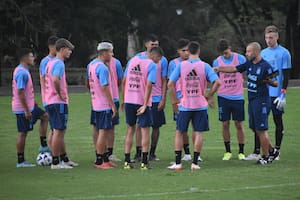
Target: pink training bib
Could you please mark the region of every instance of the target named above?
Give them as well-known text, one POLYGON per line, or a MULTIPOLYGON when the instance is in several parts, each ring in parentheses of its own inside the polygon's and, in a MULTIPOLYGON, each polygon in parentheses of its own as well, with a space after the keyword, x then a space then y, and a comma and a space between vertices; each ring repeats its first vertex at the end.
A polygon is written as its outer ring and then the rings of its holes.
POLYGON ((189 109, 195 109, 205 107, 209 104, 208 103, 205 97, 205 94, 207 83, 204 65, 204 62, 200 61, 192 63, 189 61, 185 61, 181 62, 181 70, 180 74, 181 78, 180 79, 182 98, 180 99, 180 103, 179 105, 189 109))
POLYGON ((110 74, 110 87, 113 100, 114 99, 119 99, 119 92, 118 79, 117 72, 116 59, 114 58, 112 58, 110 64, 109 68, 110 74))
MULTIPOLYGON (((219 79, 221 84, 218 90, 218 94, 221 95, 229 95, 227 96, 234 95, 242 95, 243 93, 243 75, 240 73, 226 73, 220 72, 219 75, 219 79)), ((230 66, 235 66, 239 65, 238 55, 237 53, 233 53, 233 59, 231 63, 227 64, 225 64, 220 56, 217 58, 218 66, 225 66, 223 67, 230 66)))
POLYGON ((32 80, 31 75, 28 70, 25 69, 21 67, 16 67, 14 70, 13 74, 12 87, 12 111, 15 112, 24 112, 25 110, 20 100, 18 93, 17 83, 15 79, 14 79, 17 72, 21 70, 23 70, 27 73, 28 77, 28 80, 24 90, 25 99, 30 111, 33 110, 35 102, 34 101, 34 92, 32 80))
POLYGON ((110 106, 108 101, 104 94, 100 85, 100 80, 97 76, 96 71, 97 67, 102 64, 104 65, 103 62, 99 61, 94 63, 89 66, 89 72, 88 70, 89 76, 90 94, 91 94, 92 108, 95 111, 101 111, 111 109, 111 106, 110 106))
MULTIPOLYGON (((135 56, 130 62, 127 68, 127 73, 126 78, 124 102, 127 103, 142 105, 144 104, 144 100, 146 89, 148 74, 148 68, 150 64, 152 61, 149 59, 142 59, 137 56, 135 56)), ((152 98, 150 98, 148 102, 148 106, 152 106, 152 98)))
POLYGON ((65 71, 64 70, 63 75, 59 81, 61 95, 65 96, 67 98, 64 100, 62 100, 57 93, 52 79, 53 79, 52 71, 54 64, 60 61, 59 59, 53 59, 49 61, 46 67, 45 84, 45 102, 47 105, 54 104, 68 104, 69 102, 69 100, 67 86, 65 71))

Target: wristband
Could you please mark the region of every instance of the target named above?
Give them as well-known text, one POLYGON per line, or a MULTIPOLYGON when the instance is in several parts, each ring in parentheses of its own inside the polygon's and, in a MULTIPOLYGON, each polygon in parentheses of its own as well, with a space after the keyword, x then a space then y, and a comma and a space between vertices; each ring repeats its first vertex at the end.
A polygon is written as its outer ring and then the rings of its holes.
POLYGON ((282 93, 286 94, 286 89, 282 88, 281 91, 282 93))

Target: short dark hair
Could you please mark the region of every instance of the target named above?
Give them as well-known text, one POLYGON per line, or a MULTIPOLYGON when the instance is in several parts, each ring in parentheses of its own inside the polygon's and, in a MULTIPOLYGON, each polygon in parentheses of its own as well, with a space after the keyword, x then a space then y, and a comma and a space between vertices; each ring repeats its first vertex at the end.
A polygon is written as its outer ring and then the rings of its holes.
POLYGON ((272 25, 268 26, 265 28, 265 33, 273 33, 271 32, 275 33, 278 33, 279 31, 280 30, 276 27, 278 26, 272 25))
POLYGON ((69 41, 63 38, 61 38, 57 40, 55 44, 56 46, 56 50, 59 51, 60 51, 60 49, 64 48, 68 48, 72 50, 74 49, 74 45, 69 41))
POLYGON ((150 54, 155 54, 161 56, 165 55, 164 54, 163 50, 159 47, 153 47, 152 49, 151 47, 150 54))
POLYGON ((144 41, 145 43, 151 41, 153 42, 158 41, 158 37, 154 34, 151 34, 147 35, 144 39, 144 41))
POLYGON ((231 47, 230 44, 230 42, 229 41, 225 39, 220 39, 222 40, 219 40, 217 47, 218 52, 222 53, 223 52, 229 48, 231 47))
POLYGON ((51 36, 49 37, 47 42, 48 46, 53 45, 55 45, 56 42, 59 38, 56 36, 51 36))
POLYGON ((177 49, 181 49, 189 45, 190 41, 188 39, 182 38, 178 40, 177 45, 177 49))
POLYGON ((195 55, 200 49, 200 44, 199 43, 195 41, 191 41, 188 46, 188 51, 193 55, 195 55))
POLYGON ((20 62, 25 56, 26 56, 31 53, 33 53, 32 49, 26 48, 20 48, 17 52, 17 57, 20 62))

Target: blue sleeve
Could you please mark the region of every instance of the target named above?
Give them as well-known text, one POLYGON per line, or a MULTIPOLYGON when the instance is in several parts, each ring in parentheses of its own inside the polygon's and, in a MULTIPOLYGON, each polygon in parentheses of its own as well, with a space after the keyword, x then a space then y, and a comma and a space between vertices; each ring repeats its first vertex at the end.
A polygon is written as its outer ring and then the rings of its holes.
POLYGON ((205 63, 204 68, 205 66, 205 70, 206 78, 207 80, 212 83, 219 79, 217 74, 216 74, 211 66, 207 63, 205 63))
POLYGON ((213 67, 215 67, 219 66, 217 59, 216 58, 213 62, 213 67))
POLYGON ((21 70, 19 70, 16 74, 14 78, 17 84, 17 89, 23 89, 25 88, 28 81, 28 75, 25 71, 21 70))
POLYGON ((163 56, 161 60, 162 74, 161 73, 162 77, 167 77, 168 73, 167 75, 168 71, 168 62, 166 58, 164 57, 163 56))
POLYGON ((237 66, 236 67, 237 71, 241 73, 245 72, 248 68, 249 64, 250 61, 246 62, 237 66))
POLYGON ((243 64, 248 60, 245 58, 246 57, 240 54, 238 54, 238 58, 239 64, 243 64))
POLYGON ((46 66, 48 62, 48 61, 49 60, 43 59, 40 64, 39 71, 40 71, 40 75, 45 76, 46 74, 46 66))
POLYGON ((156 68, 157 68, 155 63, 151 62, 149 66, 148 67, 148 81, 154 83, 156 82, 156 68))
POLYGON ((52 75, 54 76, 58 76, 56 77, 62 78, 64 71, 64 67, 65 69, 64 63, 59 61, 60 62, 57 62, 53 65, 52 70, 52 75))
POLYGON ((117 75, 118 79, 122 79, 123 77, 123 71, 121 63, 119 60, 116 60, 116 65, 117 75))
POLYGON ((96 74, 100 81, 100 86, 105 86, 109 85, 109 73, 108 68, 104 66, 101 64, 97 66, 96 70, 96 74))
POLYGON ((171 75, 176 66, 175 61, 173 60, 169 63, 168 70, 168 77, 169 79, 171 75))
POLYGON ((178 81, 179 77, 180 79, 181 64, 178 64, 175 68, 171 74, 169 79, 174 82, 178 81))
POLYGON ((291 57, 290 53, 286 50, 285 52, 284 50, 282 65, 282 69, 290 69, 291 67, 291 57))

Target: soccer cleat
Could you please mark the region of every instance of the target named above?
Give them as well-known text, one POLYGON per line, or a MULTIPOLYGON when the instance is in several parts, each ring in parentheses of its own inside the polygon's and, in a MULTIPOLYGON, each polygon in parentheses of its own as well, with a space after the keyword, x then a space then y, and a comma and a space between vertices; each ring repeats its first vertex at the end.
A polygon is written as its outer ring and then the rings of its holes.
POLYGON ((141 162, 142 159, 141 156, 135 155, 134 159, 130 161, 132 162, 130 163, 137 163, 141 162))
POLYGON ((272 162, 279 156, 280 152, 276 149, 274 149, 272 153, 271 151, 269 155, 269 160, 267 161, 272 162))
POLYGON ((100 169, 112 169, 113 168, 110 164, 109 162, 104 162, 100 165, 95 165, 94 164, 95 168, 100 169))
POLYGON ((152 167, 148 164, 141 163, 141 167, 140 168, 141 170, 145 170, 152 169, 152 167))
POLYGON ((27 168, 34 167, 37 165, 33 164, 32 164, 26 161, 25 161, 21 163, 17 163, 16 166, 18 168, 27 168))
POLYGON ((266 165, 272 163, 267 160, 269 159, 259 158, 261 159, 257 160, 256 164, 261 165, 266 165))
POLYGON ((241 153, 238 154, 238 159, 241 160, 245 160, 245 154, 241 153))
POLYGON ((65 163, 60 163, 56 165, 53 165, 52 163, 51 168, 52 169, 71 169, 74 167, 64 164, 65 163))
POLYGON ((155 155, 150 155, 149 158, 150 161, 159 161, 160 159, 155 155))
POLYGON ((111 161, 108 162, 110 166, 114 168, 117 167, 117 164, 111 161))
POLYGON ((199 156, 198 157, 198 162, 203 162, 202 158, 199 156))
POLYGON ((193 163, 192 162, 191 169, 193 171, 200 170, 202 168, 200 166, 193 163))
POLYGON ((167 167, 167 169, 175 171, 179 171, 182 170, 182 164, 177 164, 175 163, 171 165, 172 166, 167 167))
POLYGON ((181 160, 184 161, 188 161, 192 160, 192 158, 190 154, 185 154, 182 158, 181 160))
POLYGON ((277 161, 281 160, 280 159, 280 154, 274 159, 277 161))
POLYGON ((231 159, 232 155, 233 154, 229 152, 225 152, 227 153, 224 153, 224 155, 222 159, 223 161, 227 161, 231 159))
POLYGON ((258 154, 256 154, 252 153, 254 154, 250 154, 244 159, 246 160, 250 160, 248 161, 252 160, 257 161, 262 157, 258 154))
POLYGON ((110 161, 118 162, 121 161, 118 157, 117 159, 117 156, 113 155, 110 155, 109 158, 110 161))
POLYGON ((39 153, 43 153, 47 152, 51 153, 51 150, 49 146, 44 146, 46 147, 40 146, 39 149, 39 153))
POLYGON ((62 161, 63 164, 73 167, 75 167, 79 166, 79 164, 70 160, 67 162, 62 161))
POLYGON ((134 165, 133 167, 132 163, 125 162, 124 165, 124 167, 122 167, 126 170, 129 170, 134 168, 134 165))

